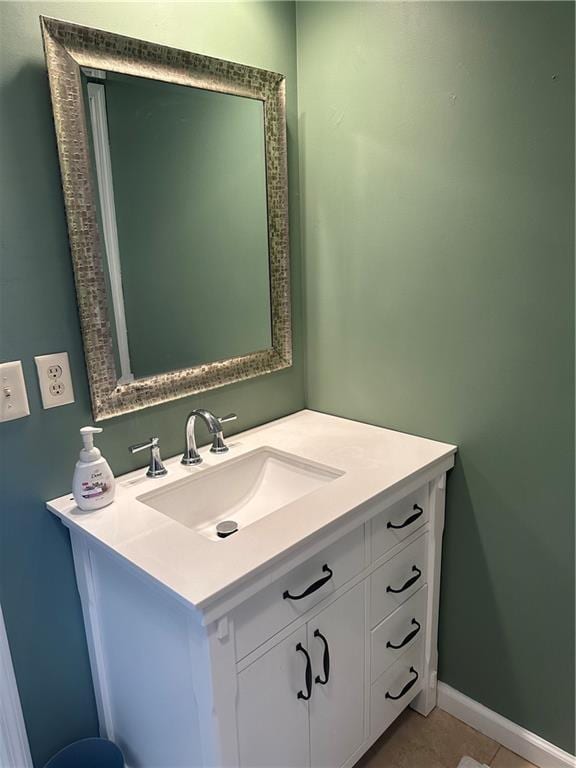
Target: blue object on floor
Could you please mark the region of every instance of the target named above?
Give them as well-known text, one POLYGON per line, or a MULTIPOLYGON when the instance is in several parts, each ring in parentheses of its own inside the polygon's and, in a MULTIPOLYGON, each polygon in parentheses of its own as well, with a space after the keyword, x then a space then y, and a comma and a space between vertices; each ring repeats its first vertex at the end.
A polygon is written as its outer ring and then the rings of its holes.
POLYGON ((69 745, 60 751, 50 759, 44 768, 125 768, 124 758, 120 750, 113 742, 100 738, 86 738, 69 745))

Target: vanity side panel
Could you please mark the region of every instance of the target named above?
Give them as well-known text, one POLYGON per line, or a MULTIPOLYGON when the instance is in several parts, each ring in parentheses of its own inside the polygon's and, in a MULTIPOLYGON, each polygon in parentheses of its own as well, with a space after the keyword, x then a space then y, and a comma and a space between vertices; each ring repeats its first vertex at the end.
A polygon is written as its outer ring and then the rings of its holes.
POLYGON ((426 578, 428 586, 426 621, 426 631, 424 642, 423 680, 421 693, 415 698, 411 705, 419 713, 426 716, 433 710, 437 702, 438 637, 442 543, 445 519, 446 474, 444 473, 429 484, 429 500, 428 504, 430 512, 428 561, 426 578))
POLYGON ((106 693, 106 675, 100 635, 98 631, 98 620, 94 581, 90 563, 89 549, 85 537, 71 528, 70 534, 77 585, 80 597, 96 703, 98 716, 99 733, 101 737, 116 741, 109 704, 109 699, 106 693))
POLYGON ((179 768, 215 765, 215 747, 212 729, 207 726, 212 716, 212 694, 210 674, 198 675, 198 669, 210 670, 210 656, 205 630, 194 614, 104 552, 74 541, 75 560, 91 655, 92 670, 101 719, 101 733, 116 741, 124 753, 128 768, 156 768, 160 766, 179 768))

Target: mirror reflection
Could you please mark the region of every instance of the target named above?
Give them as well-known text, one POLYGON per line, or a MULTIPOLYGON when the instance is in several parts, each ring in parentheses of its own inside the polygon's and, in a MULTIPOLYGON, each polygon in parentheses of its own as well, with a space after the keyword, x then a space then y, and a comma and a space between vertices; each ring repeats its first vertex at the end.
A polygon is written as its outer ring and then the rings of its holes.
POLYGON ((255 99, 110 72, 83 69, 83 84, 97 193, 100 236, 105 256, 105 272, 119 383, 269 349, 272 344, 263 102, 255 99))

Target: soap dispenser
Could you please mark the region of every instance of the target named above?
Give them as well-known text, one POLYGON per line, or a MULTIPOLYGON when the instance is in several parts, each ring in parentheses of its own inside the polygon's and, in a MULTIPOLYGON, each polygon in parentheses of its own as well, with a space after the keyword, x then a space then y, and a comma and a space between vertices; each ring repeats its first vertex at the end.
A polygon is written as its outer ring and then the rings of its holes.
POLYGON ((103 432, 102 428, 87 426, 80 429, 80 433, 84 444, 75 467, 72 490, 74 498, 79 509, 86 511, 95 510, 108 505, 113 501, 115 493, 115 478, 107 461, 101 454, 100 450, 93 445, 93 434, 103 432))

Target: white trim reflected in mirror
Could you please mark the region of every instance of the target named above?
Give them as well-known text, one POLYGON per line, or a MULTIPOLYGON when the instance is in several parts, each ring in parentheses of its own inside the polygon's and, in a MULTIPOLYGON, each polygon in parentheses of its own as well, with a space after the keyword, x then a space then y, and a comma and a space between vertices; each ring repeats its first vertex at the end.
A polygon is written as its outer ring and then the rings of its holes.
MULTIPOLYGON (((106 106, 105 88, 103 84, 88 82, 87 87, 95 163, 97 177, 101 219, 113 310, 120 372, 118 384, 127 384, 135 379, 131 368, 121 271, 120 255, 115 207, 111 157, 106 106)), ((97 70, 87 70, 94 77, 97 73, 104 79, 106 74, 97 70)))

